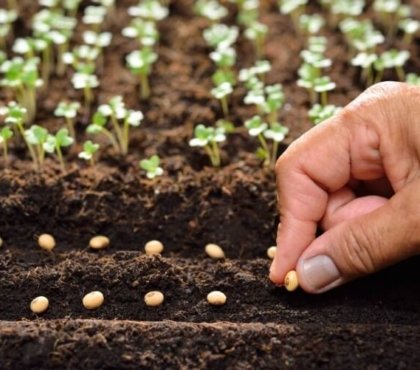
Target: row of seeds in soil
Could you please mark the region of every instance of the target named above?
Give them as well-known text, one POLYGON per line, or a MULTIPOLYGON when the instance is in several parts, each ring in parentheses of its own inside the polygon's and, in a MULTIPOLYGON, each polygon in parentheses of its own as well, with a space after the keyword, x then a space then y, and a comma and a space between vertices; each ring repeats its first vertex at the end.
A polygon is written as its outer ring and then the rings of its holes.
MULTIPOLYGON (((0 110, 5 117, 5 125, 0 133, 6 164, 8 143, 15 135, 25 145, 36 167, 41 171, 46 153, 55 155, 65 172, 63 150, 75 142, 75 119, 82 106, 90 122, 86 130, 93 139, 85 141, 78 157, 93 164, 100 145, 98 137, 105 138, 105 145, 111 145, 116 153, 126 155, 129 149, 130 129, 140 126, 144 114, 139 110, 126 108, 122 96, 117 95, 94 111, 95 91, 101 84, 100 72, 104 57, 115 35, 108 31, 117 5, 113 0, 93 0, 82 9, 80 0, 39 0, 39 8, 30 22, 31 36, 13 39, 12 30, 22 11, 17 2, 9 1, 9 9, 2 9, 0 20, 4 28, 1 39, 0 61, 1 85, 7 88, 11 102, 0 110), (55 115, 63 119, 65 126, 53 134, 41 125, 35 124, 39 91, 46 91, 52 76, 59 77, 71 76, 72 88, 83 92, 83 101, 63 101, 56 107, 55 115), (74 37, 81 21, 83 28, 82 43, 76 45, 74 37)), ((305 46, 301 52, 302 64, 298 71, 297 85, 308 92, 311 104, 308 116, 316 125, 337 113, 341 109, 328 103, 328 95, 338 87, 327 72, 334 62, 327 56, 329 45, 324 33, 327 28, 339 30, 343 35, 349 55, 348 65, 360 69, 360 78, 366 86, 390 76, 414 84, 420 84, 420 76, 414 73, 405 74, 405 68, 410 59, 410 47, 418 35, 420 26, 413 9, 397 0, 375 0, 371 6, 364 0, 353 1, 341 0, 318 1, 323 12, 311 13, 307 0, 278 0, 278 9, 283 14, 289 15, 297 38, 305 46), (390 44, 399 39, 400 49, 393 48, 381 51, 386 39, 390 44), (365 11, 372 11, 372 20, 364 17, 365 11)), ((246 88, 243 104, 254 107, 255 116, 243 118, 245 128, 250 137, 260 144, 256 154, 266 166, 273 165, 277 158, 279 145, 290 131, 280 122, 279 117, 287 100, 281 84, 266 85, 264 76, 271 70, 271 63, 266 58, 265 46, 269 29, 261 20, 264 1, 254 0, 231 0, 237 16, 232 26, 228 21, 232 13, 224 1, 212 0, 199 0, 194 3, 194 16, 202 17, 208 25, 203 34, 209 57, 214 64, 214 72, 210 77, 214 86, 208 95, 220 101, 219 119, 212 125, 197 124, 188 145, 201 148, 209 157, 209 163, 218 168, 221 164, 220 147, 229 134, 236 132, 237 128, 229 119, 229 99, 238 85, 246 88), (239 37, 246 39, 254 46, 254 64, 238 71, 236 45, 239 37)), ((124 64, 138 80, 140 101, 145 101, 154 93, 148 79, 159 56, 156 51, 161 37, 158 24, 170 15, 170 8, 165 0, 143 0, 126 10, 131 22, 120 31, 125 38, 135 40, 138 46, 125 57, 124 64)), ((154 155, 140 161, 139 165, 150 180, 165 173, 160 158, 154 155)))

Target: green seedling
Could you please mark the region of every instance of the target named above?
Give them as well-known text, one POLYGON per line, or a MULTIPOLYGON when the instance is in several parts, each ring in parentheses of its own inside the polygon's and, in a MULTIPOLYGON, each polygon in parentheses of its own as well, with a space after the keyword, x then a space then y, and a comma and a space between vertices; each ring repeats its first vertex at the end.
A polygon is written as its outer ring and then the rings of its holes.
POLYGON ((273 122, 268 129, 264 131, 264 137, 267 139, 272 141, 271 159, 270 160, 271 165, 274 165, 276 163, 278 151, 279 143, 281 143, 289 132, 289 129, 286 127, 277 122, 273 122))
POLYGON ((420 86, 420 75, 413 73, 408 73, 406 77, 406 82, 409 84, 417 86, 420 86))
POLYGON ((295 26, 295 28, 297 28, 299 23, 299 18, 302 13, 305 9, 305 7, 308 1, 306 0, 279 0, 279 9, 281 13, 286 15, 290 15, 291 18, 295 26))
POLYGON ((219 143, 226 141, 226 133, 223 127, 207 127, 201 124, 200 124, 195 127, 194 132, 194 137, 189 142, 190 147, 203 147, 210 159, 211 163, 214 167, 220 167, 221 163, 219 143))
POLYGON ((129 7, 128 12, 129 16, 138 17, 156 22, 161 20, 167 17, 169 13, 168 8, 160 3, 158 0, 147 0, 138 2, 140 3, 136 6, 129 7))
POLYGON ((308 38, 308 46, 307 50, 311 52, 321 54, 323 55, 327 49, 327 38, 322 36, 312 36, 308 38))
POLYGON ((223 83, 217 86, 211 90, 211 94, 217 99, 220 101, 223 113, 226 117, 229 113, 228 102, 228 96, 233 93, 233 88, 231 84, 228 82, 223 82, 223 83))
POLYGON ((221 69, 225 72, 231 72, 231 67, 235 65, 236 61, 236 51, 231 47, 226 47, 224 48, 219 48, 214 51, 210 53, 210 57, 215 63, 217 67, 221 69))
POLYGON ((234 26, 228 26, 224 24, 215 24, 208 28, 203 31, 203 36, 206 42, 211 48, 216 49, 224 49, 229 47, 233 45, 236 41, 239 35, 239 31, 238 27, 234 26))
POLYGON ((327 105, 328 101, 328 92, 334 90, 336 86, 336 85, 331 79, 329 76, 322 76, 314 80, 314 91, 320 94, 320 99, 321 103, 323 106, 327 105))
POLYGON ((253 23, 257 21, 259 16, 259 0, 231 0, 231 2, 236 4, 238 8, 237 23, 242 26, 249 27, 253 23))
POLYGON ((331 67, 332 63, 331 59, 325 57, 322 53, 316 52, 309 50, 303 50, 300 54, 300 55, 305 63, 312 65, 314 67, 319 70, 321 69, 331 67))
POLYGON ((63 7, 67 12, 69 17, 75 19, 81 2, 81 0, 62 0, 63 7))
POLYGON ((143 116, 142 111, 127 110, 121 96, 115 96, 106 104, 99 106, 98 111, 94 114, 92 122, 87 128, 87 132, 93 134, 103 133, 108 138, 116 151, 124 155, 128 153, 129 139, 129 131, 130 127, 138 127, 141 123, 143 116), (112 132, 105 127, 109 120, 114 130, 112 132))
POLYGON ((146 20, 136 18, 131 21, 128 27, 123 28, 122 35, 126 37, 136 39, 138 42, 140 48, 145 47, 151 47, 155 45, 159 38, 159 33, 157 29, 156 24, 152 21, 144 21, 146 20))
POLYGON ((277 114, 279 110, 284 106, 285 97, 282 86, 283 85, 277 84, 274 85, 266 86, 265 89, 266 97, 263 108, 264 112, 269 116, 267 118, 269 123, 272 125, 277 122, 277 114))
POLYGON ((12 29, 12 25, 13 23, 17 18, 18 14, 15 8, 9 8, 9 10, 4 9, 0 9, 0 49, 4 49, 5 47, 6 40, 8 36, 12 29))
POLYGON ((126 58, 127 65, 131 72, 139 77, 140 83, 140 89, 139 94, 143 99, 147 99, 150 97, 149 74, 150 76, 152 66, 156 61, 158 57, 156 53, 150 48, 142 48, 144 49, 134 51, 128 54, 126 58))
POLYGON ((139 167, 147 172, 146 173, 147 178, 152 179, 163 174, 163 170, 160 166, 160 160, 159 156, 155 155, 154 155, 150 157, 151 158, 141 160, 139 163, 139 167))
POLYGON ((107 47, 111 44, 112 38, 112 34, 109 32, 96 33, 96 32, 88 30, 83 33, 83 40, 87 46, 88 45, 89 45, 95 49, 99 50, 99 51, 107 47))
POLYGON ((317 14, 310 15, 306 14, 302 14, 299 18, 299 28, 304 34, 309 35, 313 35, 319 33, 319 32, 325 24, 325 20, 324 19, 321 15, 317 14))
POLYGON ((264 55, 264 47, 265 41, 268 31, 268 27, 264 24, 257 21, 252 23, 246 28, 245 33, 245 37, 252 41, 254 45, 256 52, 257 60, 260 60, 264 55))
POLYGON ((67 128, 62 128, 54 135, 48 135, 47 139, 43 145, 44 150, 49 153, 54 153, 57 155, 61 168, 62 172, 65 172, 65 165, 62 152, 62 148, 68 147, 73 144, 74 140, 69 134, 67 128))
POLYGON ((84 14, 82 18, 82 22, 87 26, 91 26, 94 31, 98 33, 99 33, 105 20, 105 19, 107 12, 107 8, 103 6, 87 6, 84 11, 84 14))
POLYGON ((197 14, 208 19, 210 21, 214 23, 219 21, 223 18, 228 15, 228 10, 223 6, 216 0, 197 0, 194 6, 194 9, 197 14))
POLYGON ((77 73, 94 74, 96 67, 96 61, 100 54, 100 49, 96 47, 88 45, 79 45, 70 52, 66 52, 63 56, 63 62, 68 65, 71 65, 77 73))
POLYGON ((99 144, 95 143, 94 144, 91 140, 87 140, 83 145, 83 151, 81 151, 78 155, 78 157, 85 160, 90 162, 91 166, 93 167, 95 162, 94 159, 95 153, 99 150, 100 146, 99 144))
POLYGON ((260 147, 257 151, 257 155, 260 159, 264 160, 264 165, 268 165, 270 161, 270 151, 266 140, 264 136, 264 132, 268 129, 268 124, 259 116, 255 116, 250 119, 245 121, 245 127, 247 128, 249 135, 253 137, 257 137, 260 143, 260 147))
POLYGON ((32 157, 35 165, 39 172, 42 169, 45 157, 45 150, 44 145, 47 140, 49 134, 48 133, 47 129, 37 125, 32 125, 29 129, 25 130, 24 133, 25 140, 31 149, 32 157))
POLYGON ((72 80, 73 87, 77 90, 83 90, 84 98, 84 102, 86 111, 89 111, 91 103, 92 103, 94 98, 92 90, 93 89, 99 86, 99 81, 96 75, 88 73, 80 73, 78 72, 73 75, 72 80))
POLYGON ((4 164, 6 168, 7 167, 8 159, 8 143, 10 139, 11 139, 13 135, 13 132, 8 126, 4 127, 0 130, 0 143, 3 147, 4 164))
POLYGON ((378 82, 382 79, 383 73, 385 69, 395 69, 395 70, 400 81, 405 81, 405 74, 404 67, 405 63, 409 60, 410 56, 410 51, 405 50, 392 49, 383 53, 382 53, 375 63, 374 66, 378 73, 377 76, 376 82, 378 82))
POLYGON ((271 65, 268 61, 264 60, 260 60, 255 63, 255 65, 250 68, 241 69, 239 73, 239 80, 244 83, 247 89, 251 90, 255 89, 259 87, 263 88, 263 84, 261 80, 264 80, 265 76, 271 69, 271 65))
POLYGON ((414 36, 419 33, 420 27, 420 21, 413 19, 408 18, 410 19, 404 19, 399 22, 399 28, 404 32, 403 41, 404 43, 408 45, 412 43, 414 36))
POLYGON ((3 77, 0 81, 0 86, 3 86, 11 90, 19 104, 25 107, 27 112, 26 114, 26 118, 28 122, 32 121, 36 113, 36 89, 42 85, 42 81, 38 76, 38 71, 37 67, 39 62, 39 58, 33 58, 25 60, 20 57, 16 57, 14 58, 3 62, 0 67, 0 71, 3 75, 3 77))
POLYGON ((393 36, 397 28, 398 21, 402 19, 407 18, 411 15, 411 10, 409 6, 401 4, 401 0, 375 0, 373 4, 373 10, 379 14, 379 19, 382 24, 388 31, 388 36, 393 36))
POLYGON ((353 18, 345 18, 340 24, 340 30, 344 33, 347 42, 352 50, 358 52, 373 52, 377 46, 381 44, 385 41, 385 37, 377 30, 374 27, 370 20, 366 20, 360 21, 353 18))
POLYGON ((361 52, 356 55, 351 61, 352 66, 360 67, 362 70, 361 78, 365 81, 368 87, 373 83, 374 79, 373 73, 374 69, 373 67, 378 58, 377 54, 371 53, 361 52))
POLYGON ((65 118, 68 130, 71 136, 71 137, 75 138, 76 136, 74 126, 74 120, 80 107, 80 103, 78 102, 60 102, 54 112, 54 116, 61 117, 65 118))
POLYGON ((326 105, 314 104, 310 110, 309 109, 308 115, 310 119, 313 124, 318 124, 324 121, 338 113, 342 108, 341 107, 337 107, 333 105, 326 105))

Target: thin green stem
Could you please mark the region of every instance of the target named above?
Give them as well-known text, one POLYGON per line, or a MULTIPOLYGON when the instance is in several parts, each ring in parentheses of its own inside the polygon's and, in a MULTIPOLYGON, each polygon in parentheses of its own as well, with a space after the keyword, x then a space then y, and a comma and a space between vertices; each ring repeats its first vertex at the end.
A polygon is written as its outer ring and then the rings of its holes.
POLYGON ((275 165, 277 159, 277 155, 279 143, 276 141, 274 141, 272 147, 272 151, 271 164, 274 165, 275 165))
POLYGON ((227 117, 229 113, 228 102, 226 96, 222 98, 221 97, 220 101, 223 113, 225 117, 227 117))
POLYGON ((214 162, 215 167, 220 167, 221 162, 220 155, 220 151, 217 142, 214 141, 210 144, 212 144, 212 149, 215 161, 214 162))
POLYGON ((150 88, 147 75, 143 73, 142 72, 139 76, 140 80, 140 94, 141 98, 146 99, 148 99, 150 96, 150 88))
POLYGON ((122 150, 123 154, 127 154, 129 145, 129 124, 127 120, 125 120, 123 127, 123 143, 122 150))
POLYGON ((265 153, 265 157, 264 164, 265 166, 269 164, 270 160, 270 153, 268 145, 263 135, 259 133, 258 138, 265 153))
POLYGON ((327 91, 322 91, 320 95, 321 100, 321 104, 322 106, 326 106, 328 102, 328 98, 327 91))
POLYGON ((8 141, 4 140, 3 149, 4 163, 4 167, 7 168, 8 166, 8 147, 7 142, 8 141))
POLYGON ((120 149, 119 151, 122 153, 124 152, 124 135, 119 124, 117 119, 115 115, 112 112, 111 117, 111 121, 118 140, 120 149))
POLYGON ((120 149, 117 140, 116 140, 114 135, 108 130, 104 128, 103 127, 101 133, 103 133, 110 141, 116 152, 120 152, 120 149))
POLYGON ((75 129, 74 127, 74 123, 72 119, 70 118, 66 118, 66 123, 70 136, 75 139, 76 137, 75 129))
POLYGON ((396 72, 398 77, 400 81, 404 81, 405 79, 405 73, 404 69, 400 66, 397 66, 396 68, 396 72))
POLYGON ((61 169, 64 174, 65 171, 65 165, 61 149, 59 145, 56 145, 56 151, 60 164, 61 169))

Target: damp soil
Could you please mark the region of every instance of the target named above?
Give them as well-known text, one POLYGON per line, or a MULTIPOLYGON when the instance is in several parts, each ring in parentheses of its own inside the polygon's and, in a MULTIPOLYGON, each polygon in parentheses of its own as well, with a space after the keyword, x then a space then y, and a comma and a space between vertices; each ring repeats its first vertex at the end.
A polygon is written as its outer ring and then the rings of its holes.
MULTIPOLYGON (((159 24, 161 38, 157 51, 159 58, 151 74, 152 97, 147 103, 138 99, 136 81, 124 66, 124 56, 136 47, 136 43, 120 36, 121 30, 128 22, 127 7, 137 1, 120 1, 105 28, 115 35, 99 72, 101 84, 95 95, 94 108, 116 94, 122 95, 128 107, 142 110, 146 117, 140 127, 132 130, 129 155, 121 157, 103 144, 98 162, 92 169, 76 158, 85 137, 84 129, 89 122, 89 112, 82 111, 76 122, 78 144, 66 153, 67 171, 63 175, 54 159, 48 158, 43 173, 35 172, 21 144, 12 147, 9 163, 1 162, 0 183, 0 232, 3 242, 0 253, 0 369, 127 368, 410 368, 415 369, 420 362, 419 353, 414 345, 420 338, 419 258, 415 258, 321 296, 311 296, 300 291, 291 294, 269 282, 266 249, 275 243, 277 221, 275 177, 272 169, 264 169, 254 155, 256 144, 241 128, 244 120, 257 112, 242 102, 245 90, 237 88, 231 101, 229 118, 237 128, 222 147, 222 168, 213 170, 204 154, 187 146, 196 123, 212 124, 222 116, 220 106, 209 94, 214 69, 201 33, 209 24, 193 15, 192 0, 174 0, 170 2, 170 16, 159 24), (156 153, 162 158, 165 175, 155 180, 147 180, 138 167, 138 160, 156 153), (80 303, 83 295, 92 290, 101 290, 105 296, 105 304, 96 311, 85 311, 80 303), (39 317, 30 312, 29 301, 37 295, 46 295, 51 302, 48 311, 39 317), (155 309, 144 306, 143 297, 146 292, 158 289, 165 294, 165 304, 155 309), (209 241, 222 245, 227 257, 224 261, 211 261, 202 250, 209 241), (106 250, 95 252, 88 249, 88 240, 97 233, 109 236, 112 244, 106 250), (152 239, 161 240, 166 246, 162 257, 144 257, 144 243, 152 239), (44 232, 55 235, 57 246, 51 254, 40 250, 35 240, 44 232), (212 307, 206 301, 207 292, 217 289, 224 291, 229 299, 224 307, 212 307)), ((265 54, 273 65, 266 82, 283 84, 287 103, 278 118, 291 130, 279 154, 295 139, 312 127, 306 115, 310 104, 306 93, 295 84, 304 39, 293 31, 291 21, 276 10, 275 1, 262 1, 262 21, 270 27, 265 54)), ((348 65, 349 54, 345 47, 343 38, 336 29, 327 28, 324 32, 329 42, 328 56, 334 61, 329 74, 339 87, 329 96, 332 103, 345 106, 364 89, 358 71, 348 65)), ((81 95, 70 87, 71 71, 64 76, 53 76, 47 90, 41 91, 36 121, 53 130, 63 124, 53 116, 54 108, 61 99, 81 99, 81 95)), ((29 19, 36 10, 35 2, 22 0, 22 14, 14 30, 15 37, 29 35, 29 19)), ((241 36, 238 43, 238 69, 251 66, 254 62, 252 45, 241 36)), ((420 43, 418 38, 408 47, 412 56, 406 68, 407 72, 420 71, 420 43)), ((402 46, 399 40, 388 38, 384 47, 402 46)), ((414 17, 420 18, 420 6, 413 0, 414 17)), ((79 26, 73 44, 80 42, 83 27, 79 26)), ((0 99, 5 102, 12 97, 1 89, 0 99)), ((232 6, 227 22, 233 24, 235 14, 232 6)), ((310 11, 321 11, 311 2, 310 11)), ((386 79, 396 79, 391 71, 386 79)))

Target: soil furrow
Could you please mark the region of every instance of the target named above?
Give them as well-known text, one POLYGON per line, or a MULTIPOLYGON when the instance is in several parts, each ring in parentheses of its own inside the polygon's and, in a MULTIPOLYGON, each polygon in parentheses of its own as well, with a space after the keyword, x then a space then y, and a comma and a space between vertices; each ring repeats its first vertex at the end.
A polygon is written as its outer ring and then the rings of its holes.
POLYGON ((0 322, 0 358, 6 359, 1 365, 1 369, 26 369, 30 368, 57 369, 103 368, 112 369, 188 368, 201 369, 249 369, 262 368, 266 369, 297 368, 303 369, 320 368, 351 369, 357 358, 357 368, 415 369, 420 361, 420 353, 417 347, 420 337, 420 326, 347 325, 331 326, 307 325, 259 324, 205 323, 147 322, 84 320, 56 320, 31 322, 0 322))
POLYGON ((420 324, 420 297, 412 292, 419 292, 420 283, 416 277, 420 259, 413 259, 374 276, 360 280, 322 296, 312 296, 300 291, 291 293, 272 285, 267 278, 269 263, 268 259, 214 261, 205 256, 201 259, 150 257, 133 252, 119 252, 109 255, 92 252, 77 252, 62 254, 41 253, 30 264, 27 259, 23 260, 21 255, 6 251, 0 255, 0 290, 6 299, 0 300, 0 319, 13 320, 37 317, 29 309, 29 303, 35 296, 44 295, 50 298, 50 307, 42 317, 48 319, 69 317, 84 318, 150 320, 169 320, 199 322, 208 321, 306 323, 379 323, 420 324), (81 302, 83 295, 93 290, 101 290, 105 296, 105 304, 97 310, 89 311, 83 308, 81 302), (143 300, 144 294, 152 290, 161 290, 165 295, 165 303, 157 308, 146 307, 143 300), (227 304, 221 307, 210 306, 205 299, 211 290, 221 290, 228 296, 227 304))

